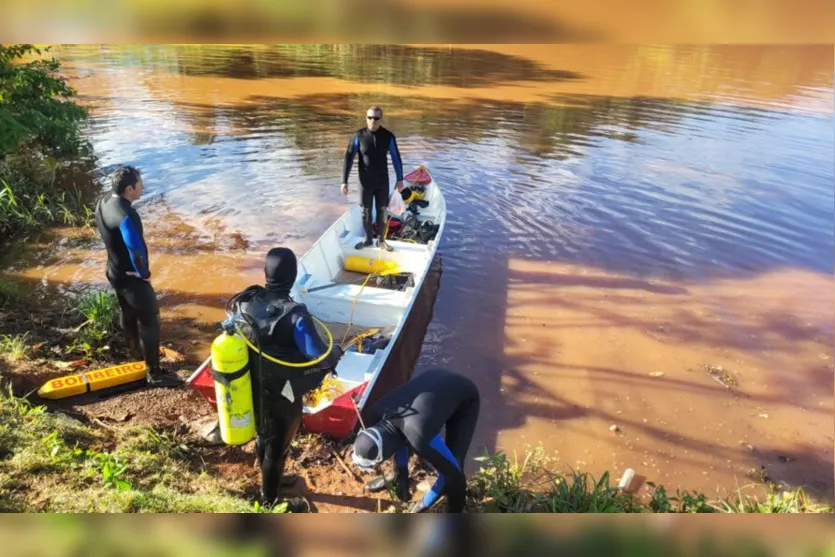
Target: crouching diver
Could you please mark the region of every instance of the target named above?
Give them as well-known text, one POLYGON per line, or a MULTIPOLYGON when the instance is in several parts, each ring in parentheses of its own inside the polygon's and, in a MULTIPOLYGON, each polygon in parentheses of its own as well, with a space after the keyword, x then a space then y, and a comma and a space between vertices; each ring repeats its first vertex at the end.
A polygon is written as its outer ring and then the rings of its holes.
POLYGON ((334 372, 341 350, 323 341, 316 330, 312 317, 305 306, 292 300, 290 292, 297 275, 297 262, 295 254, 288 248, 273 248, 267 254, 265 268, 265 286, 253 285, 234 296, 229 303, 234 313, 239 313, 250 326, 242 325, 242 330, 249 341, 249 359, 252 365, 253 401, 257 423, 256 451, 262 475, 261 497, 265 507, 287 502, 289 512, 306 512, 310 508, 302 497, 279 500, 279 488, 292 484, 296 478, 282 478, 289 447, 301 424, 304 395, 320 386, 326 374, 334 372))
POLYGON ((411 451, 434 467, 438 474, 438 479, 422 500, 413 505, 410 512, 417 513, 429 509, 444 493, 447 498, 446 513, 463 513, 466 490, 466 478, 463 471, 465 458, 479 417, 480 396, 476 386, 470 379, 446 370, 437 369, 424 372, 394 390, 382 398, 369 409, 370 427, 361 430, 354 443, 352 457, 355 464, 363 470, 372 470, 390 457, 395 456, 397 475, 397 496, 404 501, 409 501, 408 461, 411 451), (446 441, 440 435, 442 426, 446 426, 446 441))

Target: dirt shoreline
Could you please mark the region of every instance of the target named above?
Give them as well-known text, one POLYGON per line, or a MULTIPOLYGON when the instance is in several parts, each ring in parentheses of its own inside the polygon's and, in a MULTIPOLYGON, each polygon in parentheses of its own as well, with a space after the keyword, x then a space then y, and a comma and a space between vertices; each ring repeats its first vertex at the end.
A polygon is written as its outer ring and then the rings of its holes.
MULTIPOLYGON (((176 389, 151 389, 141 382, 100 393, 93 392, 58 400, 47 400, 37 396, 37 390, 47 381, 74 373, 132 362, 126 345, 117 334, 110 337, 106 351, 85 358, 70 348, 78 328, 77 321, 64 307, 65 299, 50 297, 51 302, 40 301, 34 308, 0 308, 3 326, 0 334, 25 334, 32 351, 27 359, 14 362, 0 355, 0 375, 9 382, 15 395, 45 406, 51 412, 60 412, 93 427, 117 430, 136 426, 145 427, 191 441, 199 450, 195 456, 207 472, 228 481, 230 490, 254 502, 259 496, 260 477, 252 442, 240 447, 208 445, 200 440, 200 430, 215 419, 216 411, 198 392, 186 386, 176 389)), ((303 494, 311 502, 312 512, 375 512, 388 509, 393 503, 387 493, 370 494, 364 491, 364 483, 371 478, 338 463, 350 461, 350 443, 307 433, 302 429, 294 442, 285 471, 300 478, 288 493, 303 494)), ((381 388, 388 389, 408 379, 415 365, 432 312, 440 281, 441 263, 437 257, 404 328, 407 333, 394 347, 390 362, 382 372, 387 376, 381 388)), ((185 381, 200 364, 215 333, 210 324, 182 318, 168 320, 164 310, 162 319, 165 332, 161 347, 161 364, 185 381)), ((419 495, 417 488, 427 477, 428 471, 416 468, 413 458, 412 491, 416 499, 419 495)))
MULTIPOLYGON (((54 307, 42 307, 22 315, 14 322, 6 318, 15 312, 3 309, 4 334, 26 331, 30 333, 34 351, 29 360, 13 362, 0 355, 1 375, 11 383, 15 395, 28 397, 32 403, 45 405, 50 412, 65 414, 95 428, 119 433, 134 427, 148 427, 189 444, 190 465, 220 480, 230 494, 254 502, 258 500, 260 479, 252 443, 239 447, 207 444, 200 439, 199 430, 214 420, 215 411, 196 391, 189 389, 151 389, 144 386, 109 396, 92 393, 60 400, 42 400, 35 392, 46 381, 75 372, 93 370, 127 361, 127 348, 116 338, 104 354, 86 361, 64 351, 73 330, 64 313, 56 311, 54 307)), ((311 512, 325 513, 392 512, 405 509, 385 492, 374 494, 363 491, 364 483, 372 478, 350 467, 350 444, 301 432, 293 443, 285 472, 299 476, 297 482, 285 493, 305 495, 311 505, 311 512)), ((189 339, 162 344, 162 363, 185 380, 202 360, 189 339)), ((434 477, 413 458, 410 481, 413 501, 421 498, 423 489, 434 481, 434 477)), ((417 359, 419 351, 412 348, 400 352, 404 359, 417 359)), ((177 338, 181 330, 169 327, 170 338, 177 338)), ((760 477, 750 479, 765 482, 769 480, 764 469, 760 477)), ((724 379, 715 369, 704 372, 724 379)))
MULTIPOLYGON (((187 440, 191 449, 197 449, 192 458, 210 474, 224 480, 233 494, 255 501, 259 496, 260 477, 252 442, 244 446, 208 445, 200 440, 199 429, 214 420, 217 413, 200 394, 187 387, 176 389, 153 389, 142 385, 129 392, 102 395, 91 393, 59 400, 47 400, 39 397, 35 391, 45 382, 71 373, 96 369, 122 362, 102 360, 63 370, 54 365, 61 361, 41 358, 31 361, 13 363, 1 358, 3 365, 3 377, 10 381, 15 395, 25 397, 35 404, 42 404, 51 412, 64 414, 96 429, 122 430, 133 427, 148 427, 176 438, 187 440)), ((295 440, 288 459, 286 473, 299 475, 299 481, 287 492, 302 494, 309 499, 313 512, 375 512, 380 508, 385 509, 392 504, 386 493, 374 494, 365 493, 357 475, 350 475, 337 463, 337 457, 349 461, 350 445, 301 431, 295 440)), ((185 380, 197 362, 183 360, 175 367, 179 376, 185 380)), ((412 476, 413 490, 425 477, 425 472, 412 476)), ((162 360, 170 366, 175 363, 168 359, 162 360)))

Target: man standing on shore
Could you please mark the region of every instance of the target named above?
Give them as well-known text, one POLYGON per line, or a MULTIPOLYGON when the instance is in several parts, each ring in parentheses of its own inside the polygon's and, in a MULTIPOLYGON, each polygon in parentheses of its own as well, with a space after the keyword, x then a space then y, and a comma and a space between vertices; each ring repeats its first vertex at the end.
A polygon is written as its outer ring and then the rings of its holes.
POLYGON ((403 167, 395 136, 392 132, 382 126, 383 110, 378 105, 368 109, 366 115, 367 126, 355 132, 346 149, 341 188, 343 195, 348 195, 348 180, 355 156, 359 155, 358 171, 361 188, 361 197, 363 224, 366 236, 365 241, 357 244, 355 249, 361 249, 372 246, 372 208, 376 208, 376 218, 379 248, 392 251, 392 247, 387 244, 384 236, 386 223, 385 214, 389 201, 389 180, 387 155, 390 154, 396 175, 396 188, 399 193, 403 188, 403 167))
POLYGON ((175 387, 183 384, 179 378, 163 373, 159 363, 160 321, 159 310, 155 292, 150 283, 150 271, 147 247, 144 240, 142 223, 131 203, 140 199, 144 187, 139 169, 124 165, 117 170, 113 179, 113 191, 98 201, 95 211, 96 224, 108 254, 106 277, 116 293, 121 312, 121 324, 129 347, 135 358, 143 357, 146 364, 148 385, 154 387, 175 387))

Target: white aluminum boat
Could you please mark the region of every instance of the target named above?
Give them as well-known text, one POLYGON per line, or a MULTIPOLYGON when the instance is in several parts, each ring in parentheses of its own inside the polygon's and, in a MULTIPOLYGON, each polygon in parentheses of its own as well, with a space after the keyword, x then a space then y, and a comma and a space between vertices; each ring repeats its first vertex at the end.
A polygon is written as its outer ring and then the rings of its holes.
MULTIPOLYGON (((291 292, 292 299, 306 305, 312 316, 327 324, 336 345, 364 331, 376 329, 390 339, 384 347, 369 352, 357 350, 346 351, 339 361, 336 370, 343 395, 334 398, 322 397, 316 407, 304 407, 306 428, 315 432, 328 433, 338 438, 347 435, 356 423, 356 411, 347 396, 363 391, 356 406, 362 409, 402 330, 434 259, 443 234, 446 218, 446 204, 440 186, 422 164, 403 178, 407 187, 415 183, 425 184, 424 200, 429 205, 418 209, 417 219, 421 222, 429 221, 438 227, 434 238, 426 243, 389 239, 393 252, 381 249, 375 245, 357 250, 356 245, 364 240, 360 205, 355 204, 330 226, 298 260, 298 278, 291 292), (367 274, 350 273, 345 270, 346 257, 356 256, 384 264, 395 264, 397 273, 410 273, 414 283, 400 289, 377 287, 374 276, 365 281, 367 274)), ((214 404, 213 388, 209 388, 211 380, 208 359, 187 382, 214 404)))

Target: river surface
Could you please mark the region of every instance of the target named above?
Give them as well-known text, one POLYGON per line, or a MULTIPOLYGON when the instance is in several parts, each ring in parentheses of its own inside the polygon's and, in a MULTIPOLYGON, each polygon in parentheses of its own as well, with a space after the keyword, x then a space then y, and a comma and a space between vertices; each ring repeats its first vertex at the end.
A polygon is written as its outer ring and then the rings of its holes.
MULTIPOLYGON (((55 51, 92 115, 88 132, 104 170, 130 163, 143 169, 147 194, 137 206, 145 224, 154 281, 167 323, 185 317, 215 320, 229 294, 262 280, 263 254, 275 244, 303 251, 358 197, 355 169, 348 199, 340 195, 342 155, 353 130, 364 125, 365 107, 379 103, 385 110, 384 125, 396 133, 406 169, 425 162, 444 188, 449 214, 441 248, 444 269, 439 296, 417 369, 445 366, 474 378, 482 392, 482 414, 470 456, 489 450, 521 451, 540 442, 560 466, 619 476, 627 466, 669 488, 699 488, 712 495, 750 483, 745 474, 762 468, 773 480, 806 485, 831 500, 833 487, 833 282, 835 147, 833 131, 833 49, 829 47, 657 47, 524 45, 438 46, 287 45, 270 47, 226 46, 63 47, 55 51), (734 379, 731 389, 707 372, 734 379)), ((21 277, 67 290, 104 283, 102 246, 67 237, 39 247, 8 270, 21 277)), ((195 350, 207 353, 210 338, 198 338, 195 350)))

